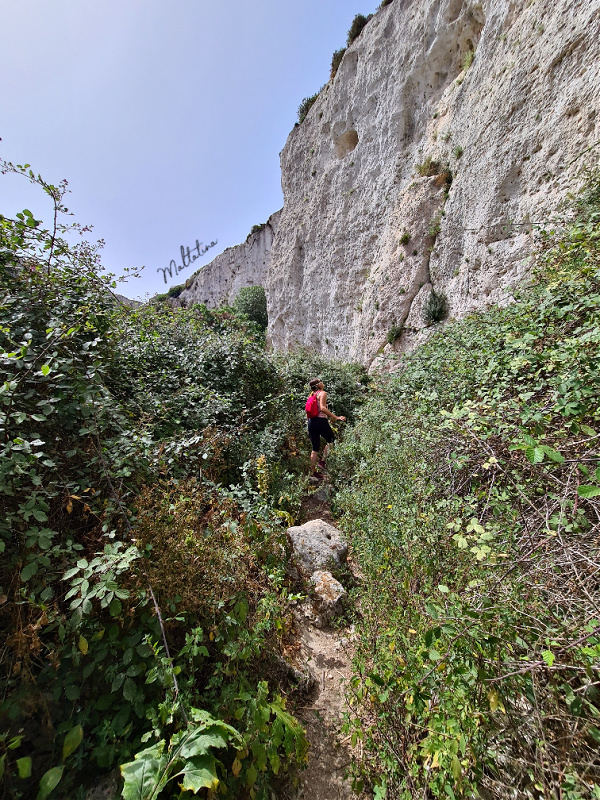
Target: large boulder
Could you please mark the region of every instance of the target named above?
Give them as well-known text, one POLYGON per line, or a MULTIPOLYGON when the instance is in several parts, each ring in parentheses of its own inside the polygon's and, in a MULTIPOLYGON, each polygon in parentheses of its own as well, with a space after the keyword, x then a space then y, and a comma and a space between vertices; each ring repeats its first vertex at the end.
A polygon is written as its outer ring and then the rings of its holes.
POLYGON ((299 569, 307 575, 310 575, 316 571, 339 567, 347 560, 348 548, 340 530, 320 519, 316 519, 299 526, 290 527, 287 531, 287 535, 293 550, 293 559, 299 569))

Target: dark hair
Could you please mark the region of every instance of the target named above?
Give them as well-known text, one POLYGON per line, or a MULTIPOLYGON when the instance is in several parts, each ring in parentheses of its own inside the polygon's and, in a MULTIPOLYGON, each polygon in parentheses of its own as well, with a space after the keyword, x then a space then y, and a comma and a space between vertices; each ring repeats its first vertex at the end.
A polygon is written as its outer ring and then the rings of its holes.
POLYGON ((312 392, 313 392, 321 381, 321 379, 319 378, 314 378, 309 381, 309 386, 312 392))

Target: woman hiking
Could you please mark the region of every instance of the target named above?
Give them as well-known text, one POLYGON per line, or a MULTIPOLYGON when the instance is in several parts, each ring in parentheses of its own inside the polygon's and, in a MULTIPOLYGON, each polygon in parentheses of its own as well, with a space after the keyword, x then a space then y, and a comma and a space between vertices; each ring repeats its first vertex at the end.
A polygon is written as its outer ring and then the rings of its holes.
POLYGON ((308 421, 308 432, 312 447, 310 459, 311 465, 311 475, 316 476, 323 474, 318 470, 318 466, 322 471, 325 467, 325 461, 328 454, 330 445, 334 442, 335 437, 328 420, 346 421, 345 416, 337 416, 327 409, 327 395, 322 379, 314 378, 309 383, 311 393, 306 404, 306 410, 308 421), (319 457, 320 441, 322 437, 326 443, 321 460, 319 457))

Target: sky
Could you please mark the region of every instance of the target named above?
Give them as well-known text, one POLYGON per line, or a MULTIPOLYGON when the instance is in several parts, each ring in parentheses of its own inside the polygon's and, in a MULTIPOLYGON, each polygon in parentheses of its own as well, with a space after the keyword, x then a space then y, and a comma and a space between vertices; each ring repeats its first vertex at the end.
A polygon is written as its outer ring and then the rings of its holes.
MULTIPOLYGON (((101 262, 114 274, 144 265, 141 277, 118 288, 122 294, 141 299, 182 281, 224 249, 244 241, 252 226, 263 222, 283 205, 278 157, 297 118, 297 105, 327 82, 332 52, 345 45, 346 34, 355 14, 375 12, 377 0, 229 0, 170 0, 28 0, 24 2, 0 0, 0 28, 3 32, 0 59, 0 159, 28 165, 52 184, 66 178, 71 192, 65 199, 77 222, 93 225, 92 238, 106 241, 101 262), (219 243, 165 286, 163 270, 173 258, 181 266, 180 246, 195 247, 196 240, 219 243)), ((49 198, 18 175, 0 175, 0 213, 10 216, 26 207, 38 218, 49 220, 49 198)))

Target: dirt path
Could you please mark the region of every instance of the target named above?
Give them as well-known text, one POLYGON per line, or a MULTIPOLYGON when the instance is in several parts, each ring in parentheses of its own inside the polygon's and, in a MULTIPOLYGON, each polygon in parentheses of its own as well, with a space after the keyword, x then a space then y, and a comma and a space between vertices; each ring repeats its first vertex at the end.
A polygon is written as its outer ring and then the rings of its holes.
MULTIPOLYGON (((352 674, 352 662, 355 647, 353 627, 316 629, 300 611, 296 615, 296 629, 300 640, 296 665, 304 672, 308 669, 314 680, 313 688, 305 698, 305 702, 294 709, 295 714, 305 727, 310 745, 307 768, 299 774, 299 785, 278 795, 278 800, 355 800, 360 796, 353 793, 348 775, 352 759, 349 737, 340 733, 344 714, 348 709, 345 688, 352 674)), ((329 490, 326 484, 304 499, 301 511, 301 523, 317 518, 334 524, 329 505, 329 490)))

